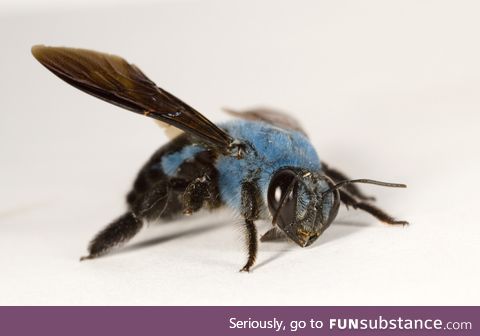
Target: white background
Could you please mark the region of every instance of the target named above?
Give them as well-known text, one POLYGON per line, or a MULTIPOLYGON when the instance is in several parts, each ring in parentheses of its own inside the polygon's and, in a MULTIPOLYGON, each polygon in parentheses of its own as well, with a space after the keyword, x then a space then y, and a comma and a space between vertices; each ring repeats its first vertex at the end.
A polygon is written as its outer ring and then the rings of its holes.
POLYGON ((244 304, 267 305, 464 305, 479 304, 479 171, 480 79, 479 10, 476 1, 245 1, 189 1, 114 5, 110 2, 83 5, 6 3, 0 7, 0 159, 0 304, 82 304, 225 305, 244 304), (412 222, 408 228, 384 226, 366 213, 342 210, 333 226, 312 247, 303 249, 287 243, 261 243, 256 266, 250 274, 238 273, 246 258, 241 221, 226 211, 172 224, 148 226, 125 248, 102 259, 81 263, 77 259, 86 253, 86 244, 98 230, 123 212, 124 198, 139 167, 167 139, 152 121, 107 104, 69 87, 34 61, 29 48, 36 43, 82 47, 118 54, 140 66, 158 85, 176 94, 214 121, 227 120, 220 107, 245 108, 263 104, 289 111, 301 120, 323 160, 355 177, 408 183, 408 190, 364 187, 379 198, 378 205, 397 217, 412 222))

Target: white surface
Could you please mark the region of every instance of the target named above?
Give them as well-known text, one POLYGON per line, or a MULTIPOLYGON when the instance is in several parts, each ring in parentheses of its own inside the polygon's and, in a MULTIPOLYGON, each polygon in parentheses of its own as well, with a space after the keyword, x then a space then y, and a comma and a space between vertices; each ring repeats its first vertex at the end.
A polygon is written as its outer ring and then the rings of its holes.
POLYGON ((478 204, 480 78, 479 9, 475 1, 400 1, 278 2, 273 1, 166 3, 151 6, 69 10, 44 9, 26 14, 0 14, 1 65, 0 173, 0 304, 196 304, 395 305, 480 304, 478 250, 480 231, 478 204), (151 225, 123 250, 97 261, 78 263, 92 235, 123 211, 123 199, 138 168, 166 138, 150 120, 113 107, 73 89, 45 70, 30 55, 30 46, 38 43, 84 47, 122 55, 139 66, 158 84, 182 98, 216 122, 228 118, 219 111, 221 106, 241 108, 262 104, 288 110, 301 119, 323 159, 353 176, 408 183, 408 190, 365 187, 389 213, 413 223, 409 228, 388 228, 360 211, 341 211, 336 223, 311 248, 303 249, 284 243, 261 244, 257 265, 250 274, 237 273, 245 260, 241 223, 226 212, 168 225, 151 225))
POLYGON ((135 2, 131 0, 0 0, 0 13, 5 12, 12 14, 13 13, 26 13, 37 12, 40 10, 46 11, 71 10, 85 9, 112 8, 112 6, 124 6, 134 3, 138 5, 147 5, 157 3, 163 3, 186 2, 199 1, 197 0, 135 0, 135 2))

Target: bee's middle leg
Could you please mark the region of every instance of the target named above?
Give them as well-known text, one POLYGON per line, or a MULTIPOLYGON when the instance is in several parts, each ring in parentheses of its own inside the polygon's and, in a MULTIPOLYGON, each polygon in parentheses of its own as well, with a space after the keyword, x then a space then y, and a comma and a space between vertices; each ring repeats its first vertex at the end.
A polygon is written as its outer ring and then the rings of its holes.
MULTIPOLYGON (((215 195, 217 195, 216 191, 212 191, 210 178, 207 176, 203 176, 194 179, 193 181, 188 184, 183 193, 182 204, 183 202, 183 213, 186 215, 190 215, 195 212, 199 210, 203 207, 205 201, 210 201, 211 204, 215 195)), ((210 204, 212 208, 215 205, 210 204)))
POLYGON ((254 182, 245 182, 242 184, 241 199, 242 214, 245 219, 245 224, 247 240, 248 256, 247 262, 240 271, 249 272, 250 268, 254 265, 256 258, 258 248, 257 231, 254 220, 258 219, 259 213, 258 203, 259 201, 259 191, 254 182))

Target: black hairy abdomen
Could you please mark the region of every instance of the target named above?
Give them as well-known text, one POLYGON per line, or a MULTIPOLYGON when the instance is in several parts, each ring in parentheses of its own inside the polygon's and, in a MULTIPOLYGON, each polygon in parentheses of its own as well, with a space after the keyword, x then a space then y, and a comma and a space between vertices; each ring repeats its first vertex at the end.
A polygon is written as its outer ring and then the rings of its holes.
POLYGON ((218 154, 213 148, 209 148, 184 161, 177 170, 174 176, 168 176, 161 168, 161 161, 164 156, 175 153, 194 143, 195 139, 186 133, 177 137, 157 150, 141 169, 134 182, 132 190, 127 195, 127 204, 134 213, 140 214, 149 219, 168 219, 181 213, 184 208, 184 197, 185 191, 191 183, 200 180, 207 181, 191 189, 190 196, 193 210, 197 211, 205 205, 210 209, 216 208, 222 205, 218 186, 218 172, 214 165, 218 154))

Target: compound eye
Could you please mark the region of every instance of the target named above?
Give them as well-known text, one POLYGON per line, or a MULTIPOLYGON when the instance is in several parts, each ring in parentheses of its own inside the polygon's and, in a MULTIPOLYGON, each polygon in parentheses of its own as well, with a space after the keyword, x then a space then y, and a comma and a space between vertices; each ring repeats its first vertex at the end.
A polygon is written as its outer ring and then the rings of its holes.
POLYGON ((293 203, 294 195, 296 191, 296 176, 294 172, 288 169, 284 169, 279 171, 273 176, 269 186, 267 197, 268 199, 268 205, 271 212, 273 214, 278 211, 282 199, 284 198, 283 206, 288 208, 290 203, 293 203))

